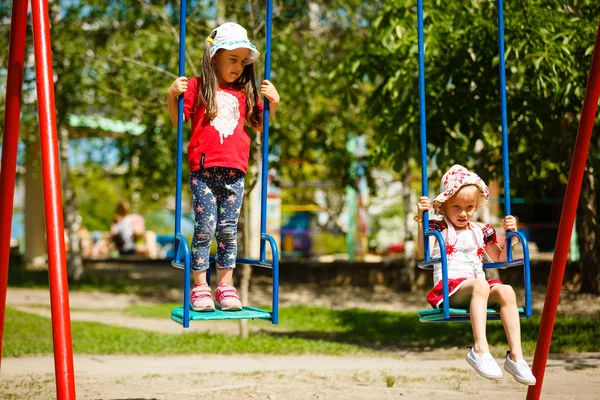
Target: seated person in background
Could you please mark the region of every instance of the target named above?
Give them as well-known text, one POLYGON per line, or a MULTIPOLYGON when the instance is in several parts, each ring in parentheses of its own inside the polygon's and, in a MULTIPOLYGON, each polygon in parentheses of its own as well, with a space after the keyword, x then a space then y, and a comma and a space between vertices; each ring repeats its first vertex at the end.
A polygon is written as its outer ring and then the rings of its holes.
POLYGON ((130 213, 130 204, 126 201, 119 201, 116 207, 115 213, 113 215, 113 223, 111 227, 111 233, 113 241, 121 255, 139 254, 151 258, 156 258, 156 246, 151 244, 156 241, 155 233, 146 232, 144 219, 141 215, 130 213))
POLYGON ((111 227, 111 233, 113 241, 118 250, 120 255, 136 254, 136 249, 134 239, 134 233, 133 226, 127 214, 123 214, 119 212, 122 202, 117 205, 117 211, 113 215, 113 223, 111 227))

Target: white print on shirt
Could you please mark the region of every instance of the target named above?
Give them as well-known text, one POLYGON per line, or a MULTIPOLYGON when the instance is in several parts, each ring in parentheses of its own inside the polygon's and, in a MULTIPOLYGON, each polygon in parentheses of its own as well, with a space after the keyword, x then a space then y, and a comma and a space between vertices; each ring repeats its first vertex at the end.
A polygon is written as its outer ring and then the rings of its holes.
POLYGON ((220 143, 223 144, 223 139, 228 137, 233 134, 240 118, 239 103, 237 98, 231 94, 220 90, 217 90, 216 101, 218 109, 217 116, 209 123, 219 132, 220 138, 220 143))
MULTIPOLYGON (((456 243, 453 245, 454 251, 448 259, 448 275, 449 279, 468 278, 485 279, 485 273, 482 268, 482 262, 478 254, 479 245, 476 242, 484 243, 483 232, 480 230, 467 229, 456 231, 456 243)), ((431 254, 431 258, 439 258, 440 254, 439 245, 434 237, 430 237, 431 254)), ((442 269, 441 264, 437 264, 434 268, 434 285, 442 279, 442 269)), ((445 240, 448 240, 448 229, 441 232, 445 240)))

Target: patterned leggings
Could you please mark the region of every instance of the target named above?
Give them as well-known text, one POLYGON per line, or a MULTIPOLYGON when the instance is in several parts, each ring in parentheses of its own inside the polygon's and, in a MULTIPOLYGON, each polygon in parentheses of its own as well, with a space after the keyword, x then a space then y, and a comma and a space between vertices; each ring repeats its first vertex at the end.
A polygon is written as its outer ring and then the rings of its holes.
POLYGON ((245 174, 241 170, 223 167, 212 167, 205 170, 195 171, 190 174, 190 189, 194 213, 194 236, 192 241, 191 264, 191 271, 203 271, 209 269, 209 256, 212 240, 216 232, 217 248, 217 269, 223 269, 234 268, 237 255, 237 226, 243 199, 245 174))

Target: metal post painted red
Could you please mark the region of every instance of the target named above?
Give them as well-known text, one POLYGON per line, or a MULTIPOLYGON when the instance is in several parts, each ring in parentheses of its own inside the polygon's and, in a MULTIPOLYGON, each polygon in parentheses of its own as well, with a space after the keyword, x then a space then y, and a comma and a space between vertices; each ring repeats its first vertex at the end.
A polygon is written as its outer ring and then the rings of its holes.
POLYGON ((564 273, 569 250, 571 234, 573 229, 583 176, 591 138, 600 92, 600 25, 599 25, 580 121, 562 213, 558 231, 554 254, 544 306, 532 369, 537 381, 536 385, 528 387, 527 400, 537 400, 540 396, 555 320, 564 273))
POLYGON ((64 230, 57 136, 50 37, 47 0, 31 0, 36 68, 37 91, 44 193, 50 288, 57 398, 61 400, 75 400, 75 388, 73 364, 72 343, 65 253, 64 230))
POLYGON ((0 363, 2 356, 2 349, 5 315, 7 284, 8 276, 14 193, 16 171, 17 153, 23 74, 28 0, 13 0, 7 78, 5 113, 2 147, 2 157, 0 173, 0 363))

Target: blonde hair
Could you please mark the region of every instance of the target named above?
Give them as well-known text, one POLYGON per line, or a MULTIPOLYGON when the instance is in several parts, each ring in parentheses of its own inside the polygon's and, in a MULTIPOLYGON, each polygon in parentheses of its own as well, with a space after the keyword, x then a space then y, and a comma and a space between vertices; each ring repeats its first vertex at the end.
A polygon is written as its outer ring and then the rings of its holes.
POLYGON ((476 197, 476 210, 479 211, 487 205, 487 201, 484 196, 483 191, 475 184, 466 184, 458 189, 458 191, 445 201, 442 203, 439 209, 439 215, 446 216, 444 209, 447 201, 454 197, 458 196, 465 188, 473 187, 478 190, 472 194, 476 197))

